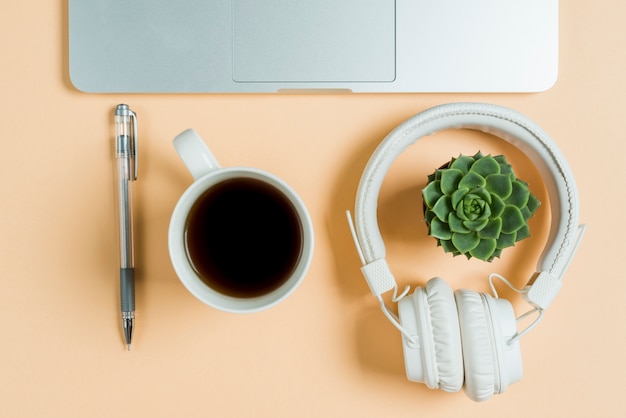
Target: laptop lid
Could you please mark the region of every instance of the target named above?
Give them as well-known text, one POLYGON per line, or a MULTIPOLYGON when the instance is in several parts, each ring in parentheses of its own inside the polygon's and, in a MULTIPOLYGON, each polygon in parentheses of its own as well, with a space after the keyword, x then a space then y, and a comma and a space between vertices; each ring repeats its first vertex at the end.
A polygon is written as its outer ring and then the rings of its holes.
POLYGON ((534 92, 549 89, 556 80, 558 69, 558 0, 299 0, 93 0, 69 0, 69 59, 70 79, 76 88, 86 92, 155 93, 268 92, 305 90, 371 92, 534 92))

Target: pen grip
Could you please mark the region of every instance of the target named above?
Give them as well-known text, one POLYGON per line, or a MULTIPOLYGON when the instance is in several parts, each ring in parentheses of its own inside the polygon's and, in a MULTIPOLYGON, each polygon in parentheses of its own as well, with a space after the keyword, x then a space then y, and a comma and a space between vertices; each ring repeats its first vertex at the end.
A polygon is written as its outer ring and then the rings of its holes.
POLYGON ((121 312, 135 312, 135 268, 120 268, 120 280, 121 312))

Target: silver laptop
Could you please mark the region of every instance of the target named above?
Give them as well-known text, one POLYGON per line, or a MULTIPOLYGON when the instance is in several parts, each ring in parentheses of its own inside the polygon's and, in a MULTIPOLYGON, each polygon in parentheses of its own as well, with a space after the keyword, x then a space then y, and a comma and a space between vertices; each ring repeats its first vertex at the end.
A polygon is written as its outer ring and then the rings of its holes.
POLYGON ((76 88, 84 92, 173 93, 317 91, 391 92, 536 92, 549 89, 556 81, 558 70, 558 0, 130 0, 69 0, 69 61, 70 79, 76 88))

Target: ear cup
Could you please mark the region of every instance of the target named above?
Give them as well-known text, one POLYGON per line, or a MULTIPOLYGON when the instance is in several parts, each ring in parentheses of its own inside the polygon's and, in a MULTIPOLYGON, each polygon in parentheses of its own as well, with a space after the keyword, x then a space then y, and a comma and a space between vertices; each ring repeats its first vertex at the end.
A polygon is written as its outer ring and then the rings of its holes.
POLYGON ((496 393, 503 393, 506 389, 508 385, 519 381, 522 377, 523 371, 522 365, 521 350, 519 340, 511 340, 517 333, 517 323, 513 309, 510 302, 506 299, 494 298, 490 295, 484 293, 483 297, 492 319, 492 323, 494 330, 494 336, 498 336, 495 341, 496 356, 499 374, 499 386, 496 393))
POLYGON ((412 381, 423 382, 431 389, 440 388, 445 391, 456 392, 463 386, 463 370, 461 342, 456 304, 452 290, 446 282, 438 277, 430 280, 424 288, 417 288, 411 296, 401 300, 399 304, 400 322, 411 334, 417 336, 418 344, 413 344, 404 337, 403 346, 407 376, 412 381))
POLYGON ((465 372, 465 391, 470 398, 477 401, 486 400, 494 394, 499 394, 504 392, 507 386, 520 380, 522 376, 522 369, 521 350, 518 341, 512 342, 512 338, 517 332, 517 326, 513 308, 508 300, 498 298, 494 298, 490 295, 466 290, 457 290, 455 295, 459 316, 460 331, 463 344, 463 353, 465 372))
POLYGON ((433 278, 426 284, 426 293, 432 330, 432 337, 434 342, 436 367, 438 371, 440 386, 444 391, 453 392, 459 391, 463 383, 463 371, 462 352, 457 309, 452 289, 447 282, 440 278, 433 278))
POLYGON ((496 391, 497 368, 493 332, 490 315, 486 312, 481 294, 467 290, 456 290, 455 296, 459 317, 460 332, 463 343, 463 355, 465 374, 465 392, 472 400, 481 401, 489 399, 496 391))

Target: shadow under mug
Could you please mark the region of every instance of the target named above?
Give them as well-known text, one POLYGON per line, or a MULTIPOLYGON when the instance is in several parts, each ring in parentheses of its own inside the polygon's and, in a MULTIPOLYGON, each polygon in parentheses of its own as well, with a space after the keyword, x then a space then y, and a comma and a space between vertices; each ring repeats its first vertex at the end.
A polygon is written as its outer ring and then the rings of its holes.
POLYGON ((284 299, 294 291, 307 273, 313 255, 314 237, 311 219, 301 199, 283 180, 265 171, 248 167, 222 168, 204 142, 194 130, 188 128, 173 140, 174 147, 194 178, 194 182, 180 198, 171 217, 168 236, 170 258, 177 275, 185 287, 199 300, 215 308, 229 312, 241 313, 258 311, 271 307, 284 299))

